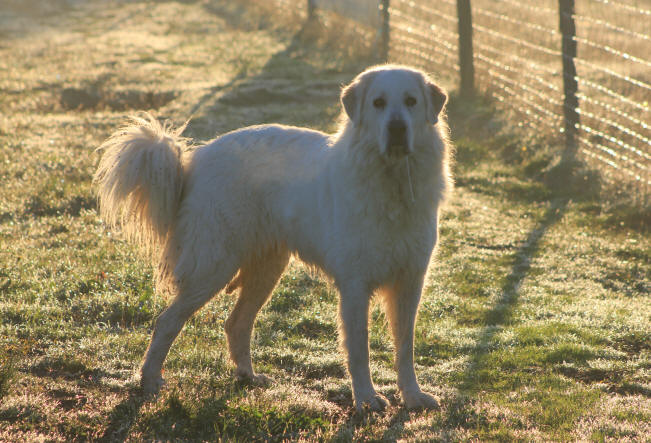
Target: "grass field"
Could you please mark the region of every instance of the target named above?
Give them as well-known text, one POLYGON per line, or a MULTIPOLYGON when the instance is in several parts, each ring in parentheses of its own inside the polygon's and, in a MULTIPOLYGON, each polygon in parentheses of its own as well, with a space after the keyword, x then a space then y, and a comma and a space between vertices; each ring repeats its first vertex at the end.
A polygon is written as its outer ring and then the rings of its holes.
POLYGON ((602 205, 596 179, 588 173, 567 186, 551 186, 546 168, 553 152, 542 138, 515 132, 483 98, 464 102, 453 96, 449 113, 457 154, 457 188, 442 221, 441 242, 423 298, 416 334, 416 366, 422 387, 440 397, 440 411, 408 412, 400 405, 392 362, 392 346, 380 304, 371 308, 371 369, 378 388, 392 403, 384 414, 363 416, 353 413, 350 383, 337 342, 336 291, 297 262, 292 263, 257 322, 252 348, 257 370, 276 379, 269 389, 236 383, 226 352, 223 324, 235 299, 221 293, 190 321, 172 348, 165 367, 167 387, 153 401, 140 396, 137 374, 156 317, 167 303, 152 288, 151 265, 98 218, 91 178, 99 158, 93 150, 135 110, 148 108, 180 125, 193 115, 185 135, 204 140, 236 127, 271 121, 333 130, 339 110, 337 89, 369 64, 364 45, 326 29, 301 30, 297 22, 280 21, 260 6, 223 0, 174 2, 29 0, 11 2, 0 10, 0 411, 0 441, 285 440, 357 440, 648 441, 651 435, 651 283, 651 246, 648 217, 602 205))

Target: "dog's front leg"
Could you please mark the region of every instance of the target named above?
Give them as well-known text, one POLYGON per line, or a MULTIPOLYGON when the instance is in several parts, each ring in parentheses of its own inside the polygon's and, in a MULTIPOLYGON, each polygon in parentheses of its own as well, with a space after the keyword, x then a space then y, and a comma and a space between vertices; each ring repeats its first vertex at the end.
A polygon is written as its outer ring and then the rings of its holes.
POLYGON ((416 318, 421 295, 423 278, 414 281, 399 283, 389 288, 384 291, 385 303, 387 314, 394 339, 396 354, 395 358, 398 375, 398 383, 405 405, 409 409, 425 408, 430 409, 435 409, 439 407, 438 403, 433 396, 422 391, 417 382, 414 366, 413 352, 414 348, 414 331, 416 318))
POLYGON ((369 365, 368 326, 369 293, 358 286, 349 285, 345 287, 340 287, 340 309, 342 340, 347 353, 348 369, 352 379, 353 393, 356 407, 359 412, 366 407, 374 411, 382 410, 387 406, 387 401, 375 391, 372 382, 369 365))

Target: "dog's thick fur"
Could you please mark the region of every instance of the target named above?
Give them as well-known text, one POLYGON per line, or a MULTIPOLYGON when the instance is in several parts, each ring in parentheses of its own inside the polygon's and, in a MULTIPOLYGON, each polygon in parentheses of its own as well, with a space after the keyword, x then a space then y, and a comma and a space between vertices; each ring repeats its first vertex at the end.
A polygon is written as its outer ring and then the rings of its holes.
POLYGON ((340 130, 333 136, 309 129, 274 125, 255 126, 228 133, 194 150, 188 150, 179 132, 163 126, 147 114, 113 135, 99 148, 105 150, 95 177, 103 216, 110 223, 121 224, 128 235, 155 252, 159 265, 157 288, 172 292, 174 299, 158 319, 141 372, 143 389, 156 393, 163 383, 161 368, 171 345, 186 321, 221 289, 241 289, 236 305, 225 325, 230 353, 236 367, 236 376, 266 383, 266 377, 254 374, 250 354, 250 340, 255 317, 272 292, 292 253, 326 273, 338 288, 341 331, 357 408, 383 409, 387 401, 375 392, 369 372, 368 327, 369 298, 377 292, 382 298, 395 342, 398 384, 407 408, 436 407, 438 402, 419 388, 413 366, 414 326, 425 275, 437 240, 439 207, 451 185, 446 124, 442 114, 447 95, 422 72, 408 67, 387 65, 368 69, 341 91, 344 111, 340 130))

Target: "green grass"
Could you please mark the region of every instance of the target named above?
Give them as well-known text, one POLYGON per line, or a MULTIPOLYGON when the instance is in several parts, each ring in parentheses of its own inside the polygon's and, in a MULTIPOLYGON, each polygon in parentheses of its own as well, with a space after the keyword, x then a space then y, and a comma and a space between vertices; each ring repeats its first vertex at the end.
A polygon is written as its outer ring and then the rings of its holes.
POLYGON ((406 412, 399 401, 386 318, 379 304, 372 305, 370 331, 371 369, 378 388, 391 402, 386 413, 366 416, 354 414, 351 390, 337 336, 337 294, 327 281, 293 261, 256 323, 252 352, 257 370, 275 378, 272 387, 262 388, 235 382, 222 327, 235 298, 220 293, 189 322, 172 348, 164 369, 168 385, 155 400, 140 396, 137 374, 156 317, 169 302, 153 291, 151 264, 99 219, 90 179, 99 159, 93 150, 135 109, 150 108, 180 125, 192 114, 186 134, 202 141, 239 126, 275 121, 333 131, 339 111, 338 88, 373 61, 351 35, 341 35, 342 24, 301 31, 298 18, 284 19, 257 2, 89 2, 66 6, 65 10, 44 9, 48 2, 32 0, 33 9, 8 8, 0 13, 0 145, 0 419, 0 440, 128 441, 173 440, 441 441, 648 440, 651 390, 649 376, 651 248, 645 214, 601 204, 600 189, 582 192, 550 187, 549 168, 557 145, 509 127, 487 99, 461 100, 453 94, 449 114, 457 152, 457 188, 441 221, 441 242, 424 291, 416 333, 415 358, 420 385, 440 398, 440 411, 406 412), (92 96, 87 105, 73 106, 81 91, 92 96))

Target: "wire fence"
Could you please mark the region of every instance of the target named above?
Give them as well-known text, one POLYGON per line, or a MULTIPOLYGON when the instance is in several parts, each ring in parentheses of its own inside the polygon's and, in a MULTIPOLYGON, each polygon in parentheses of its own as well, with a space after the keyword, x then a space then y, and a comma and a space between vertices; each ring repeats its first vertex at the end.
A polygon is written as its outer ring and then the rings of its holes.
POLYGON ((471 0, 392 0, 363 0, 352 2, 337 0, 306 0, 310 16, 318 9, 330 10, 377 29, 379 54, 382 59, 414 65, 443 76, 459 78, 461 94, 480 92, 491 95, 523 126, 564 137, 567 154, 583 156, 586 161, 598 165, 605 179, 613 180, 625 177, 636 182, 646 195, 651 188, 651 124, 649 104, 651 93, 651 0, 540 0, 533 2, 522 0, 471 0))

